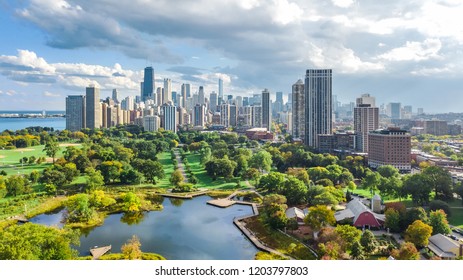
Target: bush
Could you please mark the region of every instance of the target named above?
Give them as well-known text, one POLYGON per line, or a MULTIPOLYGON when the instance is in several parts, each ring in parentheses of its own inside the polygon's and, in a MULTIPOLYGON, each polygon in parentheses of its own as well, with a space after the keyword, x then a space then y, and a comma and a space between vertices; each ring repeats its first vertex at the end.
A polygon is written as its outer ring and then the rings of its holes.
POLYGON ((172 189, 172 192, 175 193, 191 192, 197 190, 194 186, 193 184, 189 183, 180 183, 180 184, 172 189))
POLYGON ((451 215, 451 210, 449 205, 445 202, 441 200, 434 200, 429 203, 429 211, 433 211, 441 209, 446 213, 449 218, 451 215))

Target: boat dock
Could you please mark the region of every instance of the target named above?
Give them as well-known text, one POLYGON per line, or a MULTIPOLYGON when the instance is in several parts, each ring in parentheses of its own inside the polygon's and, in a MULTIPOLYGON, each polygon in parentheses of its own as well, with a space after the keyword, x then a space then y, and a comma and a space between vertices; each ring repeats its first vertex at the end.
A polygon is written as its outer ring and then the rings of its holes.
POLYGON ((110 244, 109 246, 97 247, 90 249, 90 253, 92 256, 94 260, 96 260, 100 258, 100 257, 106 253, 111 250, 112 246, 110 244))

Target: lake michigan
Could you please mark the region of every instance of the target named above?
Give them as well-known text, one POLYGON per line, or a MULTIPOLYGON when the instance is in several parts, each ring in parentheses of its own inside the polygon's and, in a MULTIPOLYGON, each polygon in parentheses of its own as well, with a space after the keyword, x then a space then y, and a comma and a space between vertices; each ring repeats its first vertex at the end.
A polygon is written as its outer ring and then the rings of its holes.
MULTIPOLYGON (((64 117, 57 117, 35 118, 10 118, 0 117, 0 132, 8 129, 13 131, 35 126, 46 127, 51 127, 55 130, 61 130, 65 129, 66 125, 66 121, 64 117)), ((0 111, 0 115, 3 114, 41 114, 43 111, 0 111)), ((47 111, 46 113, 47 115, 62 114, 66 113, 63 111, 47 111)))

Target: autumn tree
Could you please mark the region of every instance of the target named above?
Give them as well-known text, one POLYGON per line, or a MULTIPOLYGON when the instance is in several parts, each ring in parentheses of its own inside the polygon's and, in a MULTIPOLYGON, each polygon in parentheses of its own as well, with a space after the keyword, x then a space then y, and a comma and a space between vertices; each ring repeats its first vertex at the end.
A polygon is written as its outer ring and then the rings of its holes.
POLYGON ((331 210, 326 207, 328 206, 322 205, 318 205, 309 208, 309 211, 307 215, 304 219, 305 224, 306 224, 312 228, 314 232, 319 231, 322 227, 330 225, 334 225, 336 221, 334 216, 334 212, 331 210))
POLYGON ((170 183, 174 185, 175 186, 177 186, 184 181, 184 177, 182 173, 179 169, 177 169, 171 174, 170 183))
POLYGON ((136 212, 140 211, 141 204, 142 206, 141 200, 137 195, 132 192, 129 192, 123 195, 123 210, 126 212, 136 212))
POLYGON ((353 245, 355 242, 359 242, 361 237, 362 231, 353 226, 349 225, 340 225, 336 226, 335 231, 341 238, 344 242, 344 248, 346 251, 351 250, 353 245))
POLYGON ((385 228, 389 228, 390 231, 396 233, 400 232, 401 228, 401 216, 399 212, 395 209, 394 208, 390 208, 386 210, 385 215, 385 222, 384 226, 385 228))
POLYGON ((394 249, 391 254, 392 257, 397 260, 419 260, 419 253, 417 249, 413 243, 409 242, 404 242, 400 247, 399 249, 394 249))
POLYGON ((405 233, 405 241, 413 243, 416 247, 423 247, 427 246, 429 237, 431 236, 432 231, 432 227, 424 223, 420 220, 416 220, 409 226, 408 227, 405 233))
POLYGON ((123 257, 126 260, 140 260, 142 257, 141 244, 139 238, 135 235, 133 235, 131 239, 127 241, 128 242, 123 245, 122 244, 121 250, 123 257))
POLYGON ((448 223, 446 213, 442 210, 434 210, 436 211, 431 211, 429 214, 429 224, 432 228, 432 235, 439 234, 448 234, 452 231, 451 230, 448 223))

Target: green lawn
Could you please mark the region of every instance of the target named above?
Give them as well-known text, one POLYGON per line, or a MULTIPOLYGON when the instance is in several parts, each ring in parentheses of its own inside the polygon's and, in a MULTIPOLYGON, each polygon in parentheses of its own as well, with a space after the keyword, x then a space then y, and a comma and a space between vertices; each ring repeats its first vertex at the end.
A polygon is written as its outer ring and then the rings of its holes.
POLYGON ((171 159, 171 153, 169 152, 164 152, 159 154, 158 155, 158 159, 161 164, 162 164, 164 169, 165 175, 164 179, 158 181, 156 185, 156 187, 163 188, 171 188, 173 187, 169 180, 170 180, 171 174, 173 173, 174 169, 173 163, 171 159))
POLYGON ((235 189, 238 181, 240 182, 242 187, 246 187, 245 181, 241 180, 241 178, 237 178, 231 179, 228 183, 225 179, 221 178, 214 181, 210 176, 208 176, 205 170, 200 163, 200 156, 197 154, 191 154, 191 153, 187 155, 187 159, 190 166, 192 173, 197 177, 199 182, 199 183, 195 185, 199 188, 218 189, 235 189))
MULTIPOLYGON (((10 150, 0 150, 0 170, 6 171, 8 175, 17 174, 28 174, 35 170, 40 172, 52 163, 32 164, 20 164, 19 160, 24 157, 28 157, 35 156, 36 158, 43 157, 48 158, 45 152, 43 151, 44 145, 39 145, 39 146, 10 150)), ((62 156, 63 152, 66 148, 65 146, 70 144, 66 143, 60 143, 60 150, 55 158, 58 158, 62 156)), ((82 146, 79 144, 71 144, 73 145, 82 146)))

